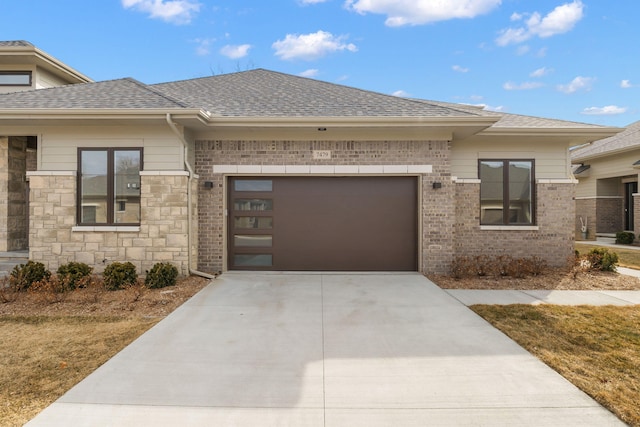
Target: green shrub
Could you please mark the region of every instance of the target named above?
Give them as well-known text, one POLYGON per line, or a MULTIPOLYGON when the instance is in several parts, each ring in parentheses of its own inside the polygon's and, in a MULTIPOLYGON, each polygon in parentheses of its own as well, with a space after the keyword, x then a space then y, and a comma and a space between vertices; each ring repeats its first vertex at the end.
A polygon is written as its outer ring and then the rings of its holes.
POLYGON ((117 290, 122 289, 126 286, 133 285, 137 282, 137 277, 136 267, 130 262, 123 263, 117 262, 113 262, 105 268, 103 275, 105 288, 109 290, 117 290))
POLYGON ((44 264, 29 260, 26 264, 22 264, 15 266, 10 274, 9 283, 13 288, 20 291, 27 290, 33 283, 45 280, 50 278, 51 272, 45 268, 44 264))
POLYGON ((587 258, 591 264, 591 268, 594 269, 604 271, 616 271, 616 265, 619 261, 618 256, 615 252, 611 252, 606 248, 594 248, 588 253, 587 258))
POLYGON ((91 275, 93 268, 84 263, 74 262, 70 262, 62 265, 57 269, 57 274, 60 280, 70 289, 74 289, 78 287, 83 287, 86 285, 87 279, 91 275))
POLYGON ((156 263, 151 270, 146 272, 145 285, 150 288, 162 288, 175 285, 178 275, 178 269, 173 265, 169 263, 156 263))
POLYGON ((619 244, 631 244, 633 243, 635 239, 635 235, 631 232, 619 232, 617 233, 616 234, 616 243, 619 244))

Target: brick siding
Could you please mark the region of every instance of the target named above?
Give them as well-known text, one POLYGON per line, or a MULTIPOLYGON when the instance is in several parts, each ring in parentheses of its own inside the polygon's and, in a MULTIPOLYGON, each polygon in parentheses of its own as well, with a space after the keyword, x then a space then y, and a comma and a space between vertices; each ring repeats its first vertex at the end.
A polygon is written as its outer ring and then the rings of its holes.
POLYGON ((453 197, 454 189, 450 176, 450 143, 446 141, 337 141, 196 141, 196 172, 200 176, 199 199, 199 270, 210 272, 222 271, 225 265, 224 252, 225 230, 223 201, 226 197, 223 174, 213 174, 213 165, 414 165, 433 165, 432 173, 421 175, 422 237, 422 269, 426 272, 445 272, 449 267, 453 253, 453 220, 454 210, 453 197), (331 150, 331 159, 325 160, 313 159, 313 150, 331 150), (442 182, 442 189, 432 189, 432 182, 442 182), (206 181, 213 182, 213 188, 203 188, 206 181))

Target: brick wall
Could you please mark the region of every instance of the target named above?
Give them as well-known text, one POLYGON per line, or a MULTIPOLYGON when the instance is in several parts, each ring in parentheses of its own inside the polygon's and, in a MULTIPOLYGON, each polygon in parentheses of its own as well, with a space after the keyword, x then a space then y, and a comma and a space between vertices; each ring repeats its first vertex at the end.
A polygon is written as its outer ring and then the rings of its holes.
POLYGON ((581 224, 580 217, 587 221, 587 240, 594 240, 596 231, 596 198, 590 198, 588 199, 580 199, 576 200, 575 234, 576 240, 582 240, 581 224))
POLYGON ((445 272, 450 263, 453 253, 453 216, 454 212, 453 197, 454 190, 450 176, 450 144, 446 141, 367 141, 363 142, 345 141, 196 141, 196 171, 200 177, 199 200, 199 270, 211 272, 223 270, 226 262, 224 258, 224 235, 225 231, 223 202, 225 198, 223 174, 213 174, 213 165, 433 165, 432 173, 420 175, 422 189, 421 203, 424 214, 422 220, 422 267, 425 272, 445 272), (330 150, 333 158, 326 160, 313 160, 313 150, 330 150), (442 189, 432 189, 433 181, 442 182, 442 189), (213 188, 208 189, 202 184, 207 181, 213 182, 213 188))
POLYGON ((96 272, 101 272, 108 263, 115 261, 124 262, 129 261, 136 265, 138 273, 142 274, 158 262, 170 262, 178 268, 181 274, 185 275, 189 272, 187 236, 188 223, 186 190, 188 177, 179 173, 154 175, 144 172, 141 177, 141 224, 138 231, 135 227, 118 227, 74 228, 76 221, 76 190, 77 182, 75 173, 48 174, 44 172, 30 173, 30 259, 42 262, 53 272, 59 265, 72 261, 86 263, 94 267, 96 272))
POLYGON ((479 223, 479 199, 480 183, 456 183, 456 202, 455 211, 456 215, 455 254, 462 256, 472 256, 487 255, 491 256, 508 255, 515 257, 523 257, 538 256, 546 260, 550 266, 565 266, 568 258, 573 252, 575 221, 575 207, 573 201, 575 190, 574 184, 537 184, 536 189, 537 197, 536 214, 538 230, 481 230, 479 223))
POLYGON ((633 197, 634 211, 634 234, 636 235, 636 239, 640 240, 640 192, 639 194, 635 194, 633 197))
POLYGON ((596 198, 596 217, 597 215, 596 230, 597 233, 616 233, 623 230, 623 206, 624 202, 622 198, 616 198, 596 198))

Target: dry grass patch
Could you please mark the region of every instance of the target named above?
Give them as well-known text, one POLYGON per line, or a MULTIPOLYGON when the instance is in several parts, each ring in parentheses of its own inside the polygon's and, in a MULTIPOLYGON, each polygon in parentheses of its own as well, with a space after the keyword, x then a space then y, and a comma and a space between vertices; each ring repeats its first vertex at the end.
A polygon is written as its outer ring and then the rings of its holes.
POLYGON ((156 323, 160 319, 99 317, 93 316, 76 317, 18 316, 0 316, 0 403, 0 425, 5 426, 21 426, 54 401, 73 386, 156 323))
POLYGON ((471 308, 530 352, 539 358, 631 426, 640 426, 640 370, 640 306, 617 307, 609 306, 599 307, 583 306, 575 307, 544 305, 537 306, 525 305, 495 306, 477 305, 471 308))
POLYGON ((101 286, 91 286, 62 293, 53 292, 47 289, 35 289, 29 292, 15 292, 0 285, 0 408, 0 426, 21 426, 37 414, 144 332, 204 287, 210 280, 193 276, 179 279, 177 285, 160 289, 148 289, 140 285, 134 285, 118 291, 107 291, 101 286))

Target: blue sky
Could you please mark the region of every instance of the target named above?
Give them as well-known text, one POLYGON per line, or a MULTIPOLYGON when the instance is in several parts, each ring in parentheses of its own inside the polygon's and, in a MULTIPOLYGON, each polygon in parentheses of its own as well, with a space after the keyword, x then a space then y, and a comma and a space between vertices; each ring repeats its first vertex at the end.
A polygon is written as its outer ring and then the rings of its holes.
POLYGON ((22 0, 3 3, 0 40, 26 40, 95 80, 132 77, 149 84, 262 68, 318 79, 388 94, 478 105, 498 111, 622 127, 640 119, 640 27, 636 23, 640 10, 639 0, 201 0, 22 0))

